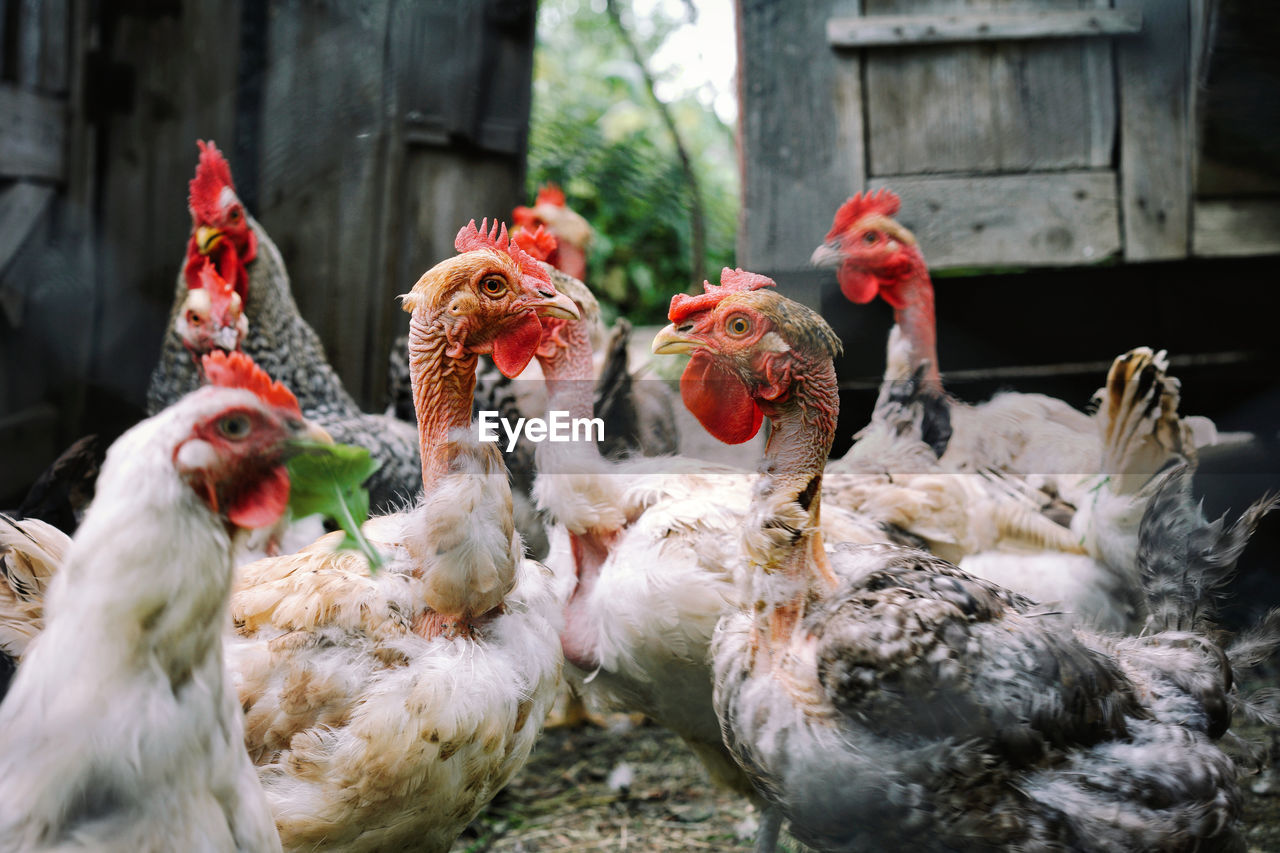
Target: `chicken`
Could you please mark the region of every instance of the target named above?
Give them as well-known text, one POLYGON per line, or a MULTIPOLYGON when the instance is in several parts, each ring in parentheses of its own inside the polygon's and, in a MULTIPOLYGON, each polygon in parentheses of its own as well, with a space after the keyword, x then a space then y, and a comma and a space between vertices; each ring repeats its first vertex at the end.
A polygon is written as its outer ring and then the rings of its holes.
POLYGON ((866 301, 879 292, 897 311, 877 412, 892 400, 911 397, 909 420, 888 431, 874 420, 846 458, 829 466, 828 503, 872 514, 924 538, 931 549, 970 572, 1045 603, 1054 602, 1083 624, 1108 630, 1136 630, 1143 622, 1143 607, 1136 553, 1138 526, 1153 490, 1145 487, 1162 466, 1195 460, 1196 419, 1179 417, 1179 382, 1168 374, 1167 355, 1141 346, 1117 358, 1097 396, 1097 412, 1092 417, 1044 395, 1005 393, 978 407, 958 403, 943 392, 936 364, 932 286, 913 236, 890 217, 899 209, 896 195, 884 191, 852 197, 838 212, 826 244, 814 252, 815 263, 838 263, 842 292, 853 301, 866 301), (910 459, 884 458, 887 447, 909 448, 910 459), (931 446, 934 460, 920 449, 931 446))
POLYGON ((517 206, 512 213, 514 226, 532 232, 541 226, 554 238, 555 244, 545 260, 554 267, 580 281, 587 281, 587 255, 594 236, 590 225, 583 217, 567 205, 565 194, 561 188, 554 184, 547 184, 539 189, 534 206, 517 206))
POLYGON ((246 530, 268 524, 286 511, 290 483, 282 463, 291 439, 311 434, 292 395, 242 357, 209 367, 214 387, 202 388, 128 431, 110 448, 87 517, 66 552, 46 555, 53 563, 66 563, 49 588, 46 626, 33 644, 0 710, 0 850, 213 850, 268 851, 281 849, 263 790, 243 744, 243 716, 223 659, 223 637, 232 578, 232 541, 246 530))
POLYGON ((424 494, 410 510, 369 519, 363 533, 385 558, 385 566, 372 576, 360 556, 335 550, 337 532, 296 554, 243 566, 231 601, 236 633, 228 646, 228 658, 246 715, 246 743, 259 771, 286 850, 446 850, 469 821, 524 763, 555 692, 562 665, 558 636, 562 607, 546 568, 526 559, 511 517, 511 491, 495 445, 478 443, 469 423, 477 357, 487 352, 502 371, 517 374, 532 356, 542 334, 537 313, 576 318, 573 303, 555 292, 541 267, 494 228, 476 228, 474 222, 458 234, 458 254, 426 272, 403 301, 412 315, 410 345, 419 426, 424 494))
POLYGON ((909 368, 907 342, 896 326, 890 335, 889 366, 872 419, 846 457, 829 463, 823 478, 826 503, 862 513, 921 537, 929 550, 973 574, 1044 603, 1057 606, 1079 624, 1107 630, 1137 631, 1146 619, 1137 551, 1139 523, 1155 489, 1147 474, 1156 467, 1152 459, 1184 460, 1181 445, 1173 440, 1167 448, 1151 437, 1180 436, 1177 380, 1167 376, 1165 355, 1141 347, 1116 359, 1097 398, 1100 456, 1088 501, 1071 515, 1069 529, 1047 516, 1024 477, 989 472, 949 472, 921 437, 931 402, 920 365, 909 368))
MULTIPOLYGON (((670 392, 660 380, 645 381, 628 369, 629 324, 621 318, 611 331, 602 359, 597 359, 585 382, 595 385, 596 413, 606 424, 600 449, 610 459, 633 453, 656 456, 677 452, 680 440, 670 392)), ((539 417, 546 411, 547 398, 544 393, 539 359, 515 379, 495 370, 481 371, 474 402, 476 411, 491 411, 514 423, 517 419, 539 417)), ((531 447, 518 443, 502 450, 507 467, 511 473, 517 525, 533 558, 545 557, 549 547, 544 523, 531 499, 536 465, 531 447)), ((587 332, 589 352, 601 353, 605 333, 595 298, 584 290, 581 281, 546 263, 546 258, 554 256, 556 241, 542 226, 517 231, 512 235, 524 251, 540 260, 557 289, 586 294, 590 302, 591 320, 583 325, 587 332)), ((392 386, 408 387, 406 382, 396 379, 400 361, 393 357, 391 368, 392 386)), ((402 401, 392 404, 397 414, 407 408, 402 401)), ((392 399, 403 400, 406 395, 402 390, 392 399)))
POLYGON ((925 552, 891 545, 828 544, 820 525, 822 481, 839 405, 834 365, 841 343, 816 312, 749 283, 673 299, 670 324, 655 337, 654 352, 690 352, 704 377, 716 377, 687 397, 716 437, 739 442, 768 416, 772 429, 735 560, 748 593, 743 607, 721 619, 712 646, 716 706, 726 744, 771 807, 766 828, 774 833, 783 817, 799 840, 822 851, 916 849, 1239 850, 1237 770, 1215 743, 1229 723, 1231 674, 1227 658, 1206 636, 1181 631, 1118 639, 1067 629, 1028 599, 976 578, 925 552))
POLYGON ((193 357, 213 346, 229 350, 237 345, 273 377, 295 390, 305 416, 323 426, 336 441, 366 447, 382 465, 366 483, 374 511, 401 507, 421 489, 416 433, 412 426, 396 419, 362 412, 327 360, 320 339, 299 313, 281 254, 261 226, 249 215, 236 195, 228 163, 213 143, 199 142, 200 158, 188 195, 193 224, 183 267, 176 283, 174 303, 159 362, 152 374, 147 397, 148 410, 155 412, 202 384, 199 369, 193 357), (204 287, 200 276, 206 262, 210 260, 222 280, 232 285, 232 292, 204 287))
MULTIPOLYGON (((539 444, 535 493, 539 507, 554 524, 547 563, 569 590, 562 641, 570 677, 589 704, 604 710, 642 713, 678 734, 703 763, 714 782, 740 793, 751 795, 750 784, 725 749, 711 701, 712 683, 707 654, 714 626, 724 612, 740 605, 740 593, 728 568, 749 504, 752 475, 744 470, 683 457, 604 459, 592 441, 539 444)), ((568 412, 570 420, 592 417, 591 349, 587 324, 546 319, 539 357, 551 408, 568 412)), ((869 542, 893 541, 892 530, 834 510, 826 521, 835 536, 869 542)), ((595 312, 595 300, 579 283, 571 293, 586 320, 595 312)), ((726 269, 721 276, 730 283, 742 273, 726 269)), ((699 379, 696 367, 685 378, 699 379)))
MULTIPOLYGON (((879 295, 895 309, 895 321, 910 348, 910 366, 923 368, 924 391, 934 399, 921 430, 948 470, 975 472, 990 469, 1028 476, 1075 508, 1083 505, 1096 482, 1103 450, 1098 426, 1093 418, 1062 401, 1040 394, 1001 393, 985 404, 970 407, 944 395, 937 357, 933 289, 926 264, 913 235, 893 218, 901 204, 894 193, 882 190, 853 196, 837 212, 825 242, 812 253, 813 264, 836 267, 841 291, 853 303, 867 303, 879 295)), ((1152 425, 1160 431, 1149 436, 1153 452, 1134 455, 1135 469, 1123 472, 1134 487, 1143 484, 1174 451, 1192 459, 1195 445, 1211 441, 1214 429, 1206 419, 1157 419, 1152 425)))

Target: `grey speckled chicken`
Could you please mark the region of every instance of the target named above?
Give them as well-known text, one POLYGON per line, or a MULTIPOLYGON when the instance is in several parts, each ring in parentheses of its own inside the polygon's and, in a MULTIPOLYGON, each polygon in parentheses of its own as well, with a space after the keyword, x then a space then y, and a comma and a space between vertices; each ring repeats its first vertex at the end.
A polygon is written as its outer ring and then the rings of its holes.
POLYGON ((271 376, 295 391, 305 417, 323 426, 337 442, 364 446, 382 466, 367 482, 373 512, 402 506, 421 490, 421 474, 415 426, 392 417, 362 412, 328 361, 321 340, 299 313, 281 254, 261 226, 249 216, 236 195, 227 163, 213 143, 201 143, 200 161, 190 187, 189 207, 194 221, 184 266, 175 286, 174 303, 159 362, 152 375, 147 396, 148 412, 156 412, 203 384, 195 357, 210 345, 245 352, 271 376), (209 261, 235 290, 228 293, 210 292, 201 286, 199 271, 209 261))
MULTIPOLYGON (((670 325, 655 338, 655 351, 691 353, 698 368, 683 396, 708 429, 724 440, 743 441, 769 416, 773 428, 743 533, 739 583, 748 591, 746 608, 721 618, 712 647, 716 708, 727 745, 768 804, 766 828, 774 833, 784 817, 799 840, 820 850, 1243 851, 1236 824, 1240 802, 1235 766, 1213 741, 1226 732, 1234 705, 1230 655, 1204 634, 1189 630, 1118 639, 1071 629, 1042 607, 921 551, 888 545, 824 545, 819 523, 823 467, 833 436, 839 397, 832 362, 840 343, 819 315, 770 291, 722 288, 703 296, 674 298, 670 325)), ((1208 527, 1189 501, 1152 503, 1184 514, 1182 522, 1147 524, 1144 557, 1154 569, 1163 562, 1204 571, 1202 582, 1220 580, 1262 508, 1231 529, 1200 538, 1168 535, 1173 530, 1208 527)), ((1166 616, 1179 610, 1177 596, 1166 596, 1166 616)))

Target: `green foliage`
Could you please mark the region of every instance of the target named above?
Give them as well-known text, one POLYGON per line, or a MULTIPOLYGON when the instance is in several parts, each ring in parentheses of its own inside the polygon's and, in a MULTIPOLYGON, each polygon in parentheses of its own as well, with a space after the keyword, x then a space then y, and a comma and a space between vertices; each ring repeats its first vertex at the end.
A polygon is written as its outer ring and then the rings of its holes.
MULTIPOLYGON (((645 87, 642 76, 599 2, 592 5, 566 0, 544 0, 540 4, 533 105, 528 162, 529 203, 542 183, 556 182, 565 190, 568 204, 590 222, 596 234, 588 260, 588 280, 608 315, 623 314, 636 323, 664 322, 671 294, 687 291, 692 283, 690 197, 673 141, 645 87)), ((738 201, 738 174, 732 129, 691 95, 669 104, 701 185, 706 231, 706 249, 702 274, 717 282, 720 268, 733 265, 738 201)), ((657 16, 630 28, 644 55, 650 56, 679 22, 657 16)))
POLYGON ((289 507, 293 517, 299 518, 318 513, 337 523, 346 535, 339 548, 360 550, 369 562, 371 571, 375 571, 382 566, 381 556, 363 534, 361 526, 368 516, 369 504, 368 491, 361 485, 380 465, 365 448, 351 445, 299 442, 296 446, 297 453, 287 463, 291 485, 289 507))

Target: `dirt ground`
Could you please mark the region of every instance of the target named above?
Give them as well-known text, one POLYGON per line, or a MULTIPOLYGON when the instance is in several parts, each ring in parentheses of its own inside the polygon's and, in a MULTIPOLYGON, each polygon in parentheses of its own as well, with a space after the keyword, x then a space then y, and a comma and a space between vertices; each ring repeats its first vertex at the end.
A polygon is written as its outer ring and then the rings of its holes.
MULTIPOLYGON (((510 786, 497 797, 454 845, 454 853, 548 853, 555 851, 624 851, 631 853, 688 850, 751 850, 755 821, 752 809, 743 799, 711 788, 698 764, 675 736, 656 726, 644 725, 615 732, 597 727, 547 730, 539 741, 528 765, 510 786)), ((1280 853, 1280 772, 1267 771, 1243 778, 1245 832, 1251 853, 1280 853)), ((779 849, 796 853, 808 849, 784 835, 779 849)), ((1265 736, 1256 728, 1246 733, 1253 738, 1265 736)))

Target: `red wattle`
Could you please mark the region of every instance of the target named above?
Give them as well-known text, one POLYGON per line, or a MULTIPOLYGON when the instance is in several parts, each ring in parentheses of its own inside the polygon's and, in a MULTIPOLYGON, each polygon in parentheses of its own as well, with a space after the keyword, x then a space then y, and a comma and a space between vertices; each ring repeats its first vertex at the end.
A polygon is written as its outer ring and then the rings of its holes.
POLYGON ((708 431, 719 440, 728 444, 744 443, 756 435, 763 421, 763 413, 740 379, 719 366, 709 355, 699 351, 694 353, 681 378, 681 395, 685 405, 708 431))
POLYGON ((531 311, 514 328, 494 340, 492 355, 494 363, 505 376, 513 378, 519 375, 534 356, 542 339, 543 329, 538 317, 531 311))
POLYGON ((255 488, 238 495, 234 505, 228 507, 227 516, 229 521, 241 528, 252 529, 268 526, 276 522, 287 509, 290 492, 290 481, 286 470, 282 465, 271 470, 255 488))
POLYGON ((842 267, 837 276, 842 293, 851 301, 857 304, 865 304, 871 302, 875 297, 879 289, 877 280, 872 276, 842 267))

